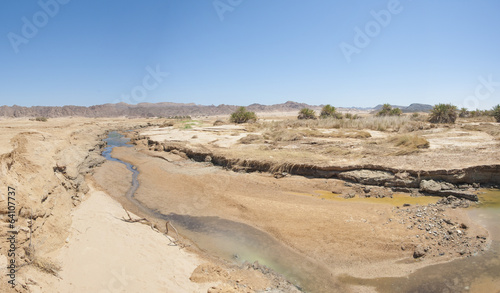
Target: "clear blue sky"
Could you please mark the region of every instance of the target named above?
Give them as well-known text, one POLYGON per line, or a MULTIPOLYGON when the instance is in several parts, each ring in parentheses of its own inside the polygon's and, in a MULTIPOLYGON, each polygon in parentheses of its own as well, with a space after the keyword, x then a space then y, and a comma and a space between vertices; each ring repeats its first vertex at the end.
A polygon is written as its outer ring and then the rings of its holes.
POLYGON ((17 0, 0 2, 0 105, 91 105, 119 102, 170 102, 248 105, 252 103, 273 104, 290 100, 312 104, 331 104, 337 106, 374 106, 381 103, 405 105, 415 102, 433 104, 441 102, 483 109, 490 108, 500 102, 500 1, 430 0, 373 1, 291 0, 140 0, 40 0, 48 6, 44 9, 37 1, 17 0), (381 13, 376 18, 372 12, 381 13))

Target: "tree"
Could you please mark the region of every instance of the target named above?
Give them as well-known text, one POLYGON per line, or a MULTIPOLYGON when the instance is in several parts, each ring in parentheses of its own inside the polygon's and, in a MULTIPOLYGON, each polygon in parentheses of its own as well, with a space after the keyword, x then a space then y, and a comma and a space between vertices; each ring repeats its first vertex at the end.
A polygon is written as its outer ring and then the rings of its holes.
POLYGON ((308 108, 304 108, 299 111, 298 119, 317 119, 316 116, 316 114, 314 110, 308 108))
POLYGON ((451 104, 436 104, 431 111, 431 113, 429 121, 432 123, 455 123, 456 120, 458 115, 457 112, 457 107, 451 104))
POLYGON ((391 108, 393 107, 389 104, 385 104, 381 107, 383 108, 377 113, 377 116, 399 116, 402 114, 402 110, 398 108, 391 108))
POLYGON ((320 115, 320 118, 333 118, 340 119, 342 118, 342 114, 337 112, 335 107, 328 104, 322 108, 320 115))
POLYGON ((491 110, 492 112, 492 116, 497 120, 495 121, 500 122, 500 104, 498 105, 497 105, 491 110))
POLYGON ((239 124, 242 123, 251 122, 255 122, 257 119, 256 113, 247 111, 245 107, 240 107, 240 108, 230 115, 230 122, 239 124))

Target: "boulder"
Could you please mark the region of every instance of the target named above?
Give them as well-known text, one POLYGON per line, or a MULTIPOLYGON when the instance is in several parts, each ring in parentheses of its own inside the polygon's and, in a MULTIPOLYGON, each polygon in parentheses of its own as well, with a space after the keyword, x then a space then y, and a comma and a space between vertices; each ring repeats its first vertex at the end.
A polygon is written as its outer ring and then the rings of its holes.
POLYGON ((441 191, 442 187, 441 184, 433 180, 422 180, 420 184, 420 190, 424 192, 433 193, 435 193, 441 191))
POLYGON ((356 182, 363 184, 370 185, 383 185, 387 182, 394 180, 395 177, 393 173, 389 172, 382 171, 362 170, 356 170, 354 171, 350 171, 344 172, 339 174, 339 178, 345 180, 356 182))
POLYGON ((418 245, 415 249, 413 255, 413 256, 415 259, 425 256, 426 252, 423 246, 422 245, 418 245))

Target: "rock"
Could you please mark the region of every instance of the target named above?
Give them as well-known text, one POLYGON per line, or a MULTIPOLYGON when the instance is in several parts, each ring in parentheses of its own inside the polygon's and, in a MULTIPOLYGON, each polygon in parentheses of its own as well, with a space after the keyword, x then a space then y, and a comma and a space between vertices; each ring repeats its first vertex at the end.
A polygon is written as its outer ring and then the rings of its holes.
MULTIPOLYGON (((447 196, 448 198, 451 196, 455 198, 455 199, 460 198, 461 198, 473 201, 478 201, 478 196, 475 194, 470 192, 458 190, 443 190, 433 193, 439 196, 447 196)), ((468 203, 467 206, 468 208, 468 203)))
POLYGON ((344 172, 339 174, 339 178, 345 180, 356 182, 368 185, 384 185, 384 183, 394 180, 395 176, 390 172, 381 171, 363 170, 356 170, 354 171, 350 171, 344 172))
POLYGON ((204 160, 204 161, 208 163, 212 162, 212 157, 208 155, 207 155, 204 160))
POLYGON ((441 187, 441 190, 451 190, 456 188, 453 184, 446 182, 442 182, 440 183, 441 187))
POLYGON ((355 197, 355 193, 353 192, 348 192, 347 194, 343 196, 346 200, 347 199, 354 198, 355 197))
POLYGON ((420 190, 424 192, 435 193, 442 190, 441 185, 441 184, 433 180, 422 180, 420 184, 420 190))
POLYGON ((425 256, 426 252, 423 246, 422 245, 418 245, 414 251, 413 256, 415 259, 425 256))

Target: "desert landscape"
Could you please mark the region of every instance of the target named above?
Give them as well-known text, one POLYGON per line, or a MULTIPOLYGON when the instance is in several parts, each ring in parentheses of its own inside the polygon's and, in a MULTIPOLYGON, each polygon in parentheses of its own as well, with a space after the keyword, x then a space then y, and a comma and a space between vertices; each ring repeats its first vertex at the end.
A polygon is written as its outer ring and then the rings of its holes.
POLYGON ((0 254, 2 288, 14 292, 397 292, 499 292, 500 234, 497 225, 500 194, 500 126, 492 116, 459 117, 452 123, 430 123, 428 112, 411 112, 379 116, 381 110, 337 109, 332 117, 304 119, 300 116, 304 108, 321 112, 325 107, 288 102, 280 105, 254 107, 256 119, 235 122, 233 114, 241 110, 235 106, 224 107, 221 113, 213 113, 213 107, 199 109, 194 105, 143 105, 141 117, 127 117, 106 113, 83 118, 48 108, 28 109, 35 117, 17 117, 4 107, 5 117, 0 120, 2 187, 0 202, 1 230, 2 243, 0 254), (15 269, 9 269, 12 258, 9 254, 15 244, 15 269), (16 285, 12 288, 6 287, 13 275, 16 285), (176 108, 180 115, 170 115, 176 108))

